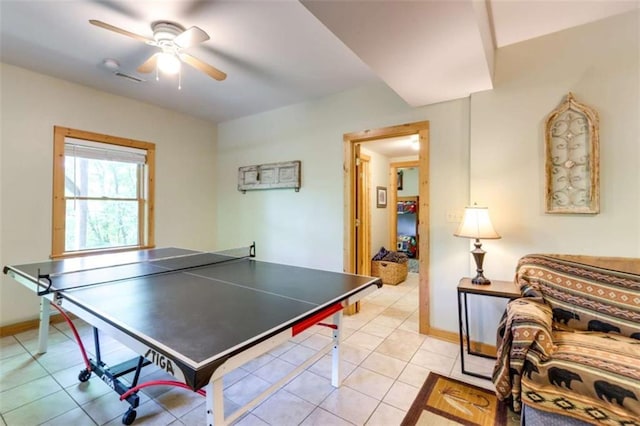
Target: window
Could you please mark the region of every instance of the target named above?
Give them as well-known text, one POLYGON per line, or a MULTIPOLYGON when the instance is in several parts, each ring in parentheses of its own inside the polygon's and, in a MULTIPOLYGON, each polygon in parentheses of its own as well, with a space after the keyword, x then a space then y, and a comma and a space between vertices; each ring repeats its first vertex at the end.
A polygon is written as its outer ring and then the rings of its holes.
POLYGON ((153 247, 153 195, 155 144, 55 126, 54 130, 53 215, 52 258, 91 252, 108 251, 153 247))

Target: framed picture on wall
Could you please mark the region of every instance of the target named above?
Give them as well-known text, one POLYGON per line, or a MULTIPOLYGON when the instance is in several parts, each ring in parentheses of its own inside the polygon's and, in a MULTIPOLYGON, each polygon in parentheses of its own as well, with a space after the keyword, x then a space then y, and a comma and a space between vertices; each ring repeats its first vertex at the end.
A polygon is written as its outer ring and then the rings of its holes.
POLYGON ((386 208, 387 204, 387 188, 382 186, 377 186, 376 189, 376 196, 377 194, 376 201, 377 199, 376 207, 379 208, 386 208))

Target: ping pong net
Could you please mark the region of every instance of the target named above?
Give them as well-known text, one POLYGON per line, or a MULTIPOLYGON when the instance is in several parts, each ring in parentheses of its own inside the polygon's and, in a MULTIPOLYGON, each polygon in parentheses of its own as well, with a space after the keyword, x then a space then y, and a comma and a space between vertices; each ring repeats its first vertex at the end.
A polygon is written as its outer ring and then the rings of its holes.
POLYGON ((255 242, 250 246, 211 252, 197 252, 185 250, 179 254, 170 256, 158 257, 130 262, 117 262, 109 263, 109 255, 105 255, 97 262, 87 267, 74 268, 70 270, 47 274, 41 274, 39 268, 37 274, 38 284, 45 289, 37 292, 39 296, 55 292, 61 292, 103 284, 122 281, 180 272, 187 272, 193 270, 255 257, 255 242))

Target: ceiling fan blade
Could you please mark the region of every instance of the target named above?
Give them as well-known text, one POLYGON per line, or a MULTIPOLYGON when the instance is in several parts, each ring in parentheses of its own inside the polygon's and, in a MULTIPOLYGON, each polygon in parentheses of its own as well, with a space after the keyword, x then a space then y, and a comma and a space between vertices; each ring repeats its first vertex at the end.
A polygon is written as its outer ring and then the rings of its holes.
POLYGON ((137 71, 141 73, 150 73, 156 69, 157 60, 160 53, 158 53, 160 52, 156 53, 150 57, 142 64, 137 68, 137 71))
POLYGON ((205 73, 211 77, 219 81, 226 79, 227 75, 223 72, 212 66, 190 55, 185 53, 179 53, 180 59, 189 65, 205 73))
POLYGON ((121 34, 146 43, 155 45, 157 43, 152 39, 148 38, 128 31, 114 26, 98 20, 88 20, 93 25, 121 34))
POLYGON ((174 38, 174 42, 178 47, 183 48, 187 48, 195 45, 210 39, 207 33, 198 27, 193 26, 180 34, 174 38))

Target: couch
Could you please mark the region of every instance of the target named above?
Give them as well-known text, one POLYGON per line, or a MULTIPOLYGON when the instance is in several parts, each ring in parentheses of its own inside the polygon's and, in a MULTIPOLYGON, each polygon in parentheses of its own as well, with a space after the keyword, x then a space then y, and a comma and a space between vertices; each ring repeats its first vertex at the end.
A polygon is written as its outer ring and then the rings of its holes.
POLYGON ((523 297, 510 301, 498 329, 498 357, 493 374, 497 397, 510 403, 514 411, 520 412, 523 406, 544 412, 573 418, 590 424, 627 425, 640 426, 640 259, 535 254, 525 256, 518 261, 515 279, 523 297))

